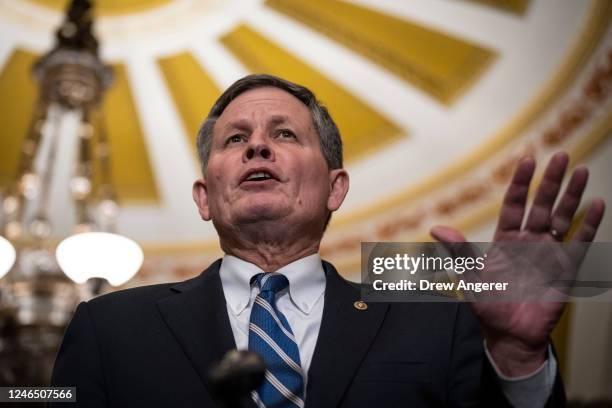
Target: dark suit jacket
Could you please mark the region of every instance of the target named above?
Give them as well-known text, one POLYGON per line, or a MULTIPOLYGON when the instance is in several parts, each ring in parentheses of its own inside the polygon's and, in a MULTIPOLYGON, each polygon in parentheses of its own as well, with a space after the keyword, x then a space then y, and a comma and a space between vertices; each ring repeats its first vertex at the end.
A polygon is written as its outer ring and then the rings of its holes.
MULTIPOLYGON (((367 310, 357 310, 353 303, 360 299, 360 289, 341 278, 333 266, 324 262, 327 279, 322 322, 308 377, 306 406, 310 408, 329 407, 464 407, 479 406, 494 407, 507 405, 484 354, 479 326, 466 304, 456 303, 369 303, 367 310)), ((177 284, 164 284, 131 289, 108 294, 80 304, 66 332, 53 372, 52 385, 76 385, 78 404, 65 405, 72 407, 215 407, 205 381, 209 367, 235 346, 219 275, 220 259, 197 277, 177 284)), ((562 384, 558 379, 549 407, 565 405, 562 384)))

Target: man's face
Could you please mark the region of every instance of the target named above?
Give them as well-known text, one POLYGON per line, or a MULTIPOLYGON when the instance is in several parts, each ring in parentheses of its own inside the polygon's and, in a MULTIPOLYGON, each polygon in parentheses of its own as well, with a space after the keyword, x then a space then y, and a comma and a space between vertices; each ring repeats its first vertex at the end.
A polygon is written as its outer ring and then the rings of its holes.
POLYGON ((273 87, 266 87, 248 91, 240 95, 229 104, 216 122, 205 179, 194 183, 194 197, 203 219, 214 221, 218 230, 255 222, 276 220, 303 225, 323 226, 328 212, 336 210, 340 205, 348 189, 348 177, 343 169, 329 170, 320 147, 320 142, 309 109, 295 97, 284 91, 273 87))

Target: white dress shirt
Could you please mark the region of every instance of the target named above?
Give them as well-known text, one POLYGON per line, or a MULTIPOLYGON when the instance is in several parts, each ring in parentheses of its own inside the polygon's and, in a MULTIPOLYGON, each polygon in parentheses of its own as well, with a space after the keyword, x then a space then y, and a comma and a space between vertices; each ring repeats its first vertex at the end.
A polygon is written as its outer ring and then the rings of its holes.
MULTIPOLYGON (((292 330, 298 346, 301 364, 307 378, 319 332, 323 313, 326 279, 319 254, 313 254, 293 262, 275 271, 286 276, 290 285, 277 294, 276 303, 277 308, 286 318, 292 330)), ((251 286, 250 281, 253 276, 264 271, 256 265, 230 255, 224 255, 220 269, 220 276, 225 297, 229 319, 237 349, 242 350, 248 349, 248 329, 253 302, 259 291, 256 285, 251 286)), ((505 396, 514 407, 523 408, 543 407, 553 389, 557 363, 549 348, 548 358, 544 364, 532 374, 514 378, 504 376, 499 370, 489 353, 485 345, 485 352, 495 371, 505 396)))
MULTIPOLYGON (((292 330, 298 346, 302 368, 307 375, 311 362, 319 332, 323 311, 326 280, 320 257, 317 253, 293 262, 275 271, 286 276, 289 282, 288 288, 284 289, 277 294, 276 303, 277 308, 286 318, 292 330)), ((263 271, 257 266, 233 256, 225 255, 220 268, 220 276, 226 301, 229 318, 237 348, 241 350, 248 350, 249 324, 251 311, 254 300, 260 291, 256 285, 250 286, 251 277, 263 271)))

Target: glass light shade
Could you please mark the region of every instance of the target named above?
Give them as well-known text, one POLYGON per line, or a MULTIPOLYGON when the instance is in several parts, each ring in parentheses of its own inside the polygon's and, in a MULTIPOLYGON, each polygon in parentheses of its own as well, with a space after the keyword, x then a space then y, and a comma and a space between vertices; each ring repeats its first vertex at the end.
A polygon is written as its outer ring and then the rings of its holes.
POLYGON ((56 249, 56 257, 59 265, 66 275, 77 283, 84 283, 90 278, 96 277, 106 279, 112 286, 119 286, 131 279, 139 270, 143 262, 144 257, 143 252, 139 245, 129 238, 116 234, 101 232, 86 232, 73 235, 62 241, 56 249))
POLYGON ((0 237, 0 278, 7 274, 11 269, 16 259, 16 252, 14 247, 8 240, 1 236, 0 237))

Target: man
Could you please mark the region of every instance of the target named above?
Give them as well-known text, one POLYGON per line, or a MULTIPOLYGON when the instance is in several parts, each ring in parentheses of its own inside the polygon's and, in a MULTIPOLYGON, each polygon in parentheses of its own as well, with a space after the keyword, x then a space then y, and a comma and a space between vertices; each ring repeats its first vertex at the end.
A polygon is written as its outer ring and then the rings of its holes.
MULTIPOLYGON (((248 402, 252 406, 283 407, 307 407, 559 406, 564 404, 563 389, 549 345, 549 335, 564 308, 561 303, 474 303, 472 309, 461 303, 362 303, 358 287, 342 279, 332 265, 321 261, 318 255, 319 244, 332 212, 339 208, 349 188, 348 174, 342 167, 342 148, 339 133, 331 117, 309 90, 271 75, 252 75, 235 82, 215 103, 197 138, 204 177, 194 183, 193 196, 202 218, 214 222, 225 256, 195 278, 176 284, 164 284, 132 289, 103 296, 79 305, 66 334, 54 368, 53 385, 76 385, 79 405, 91 407, 154 406, 215 407, 205 380, 210 366, 232 348, 255 350, 263 356, 268 368, 263 384, 248 402)), ((556 208, 552 210, 569 159, 564 153, 553 156, 522 229, 527 194, 535 163, 531 157, 519 162, 505 199, 494 239, 500 241, 553 241, 563 236, 568 230, 586 184, 587 169, 576 169, 556 208)), ((575 239, 591 242, 605 210, 602 200, 593 201, 575 239)), ((432 229, 432 236, 443 242, 464 242, 462 234, 444 226, 432 229)))

